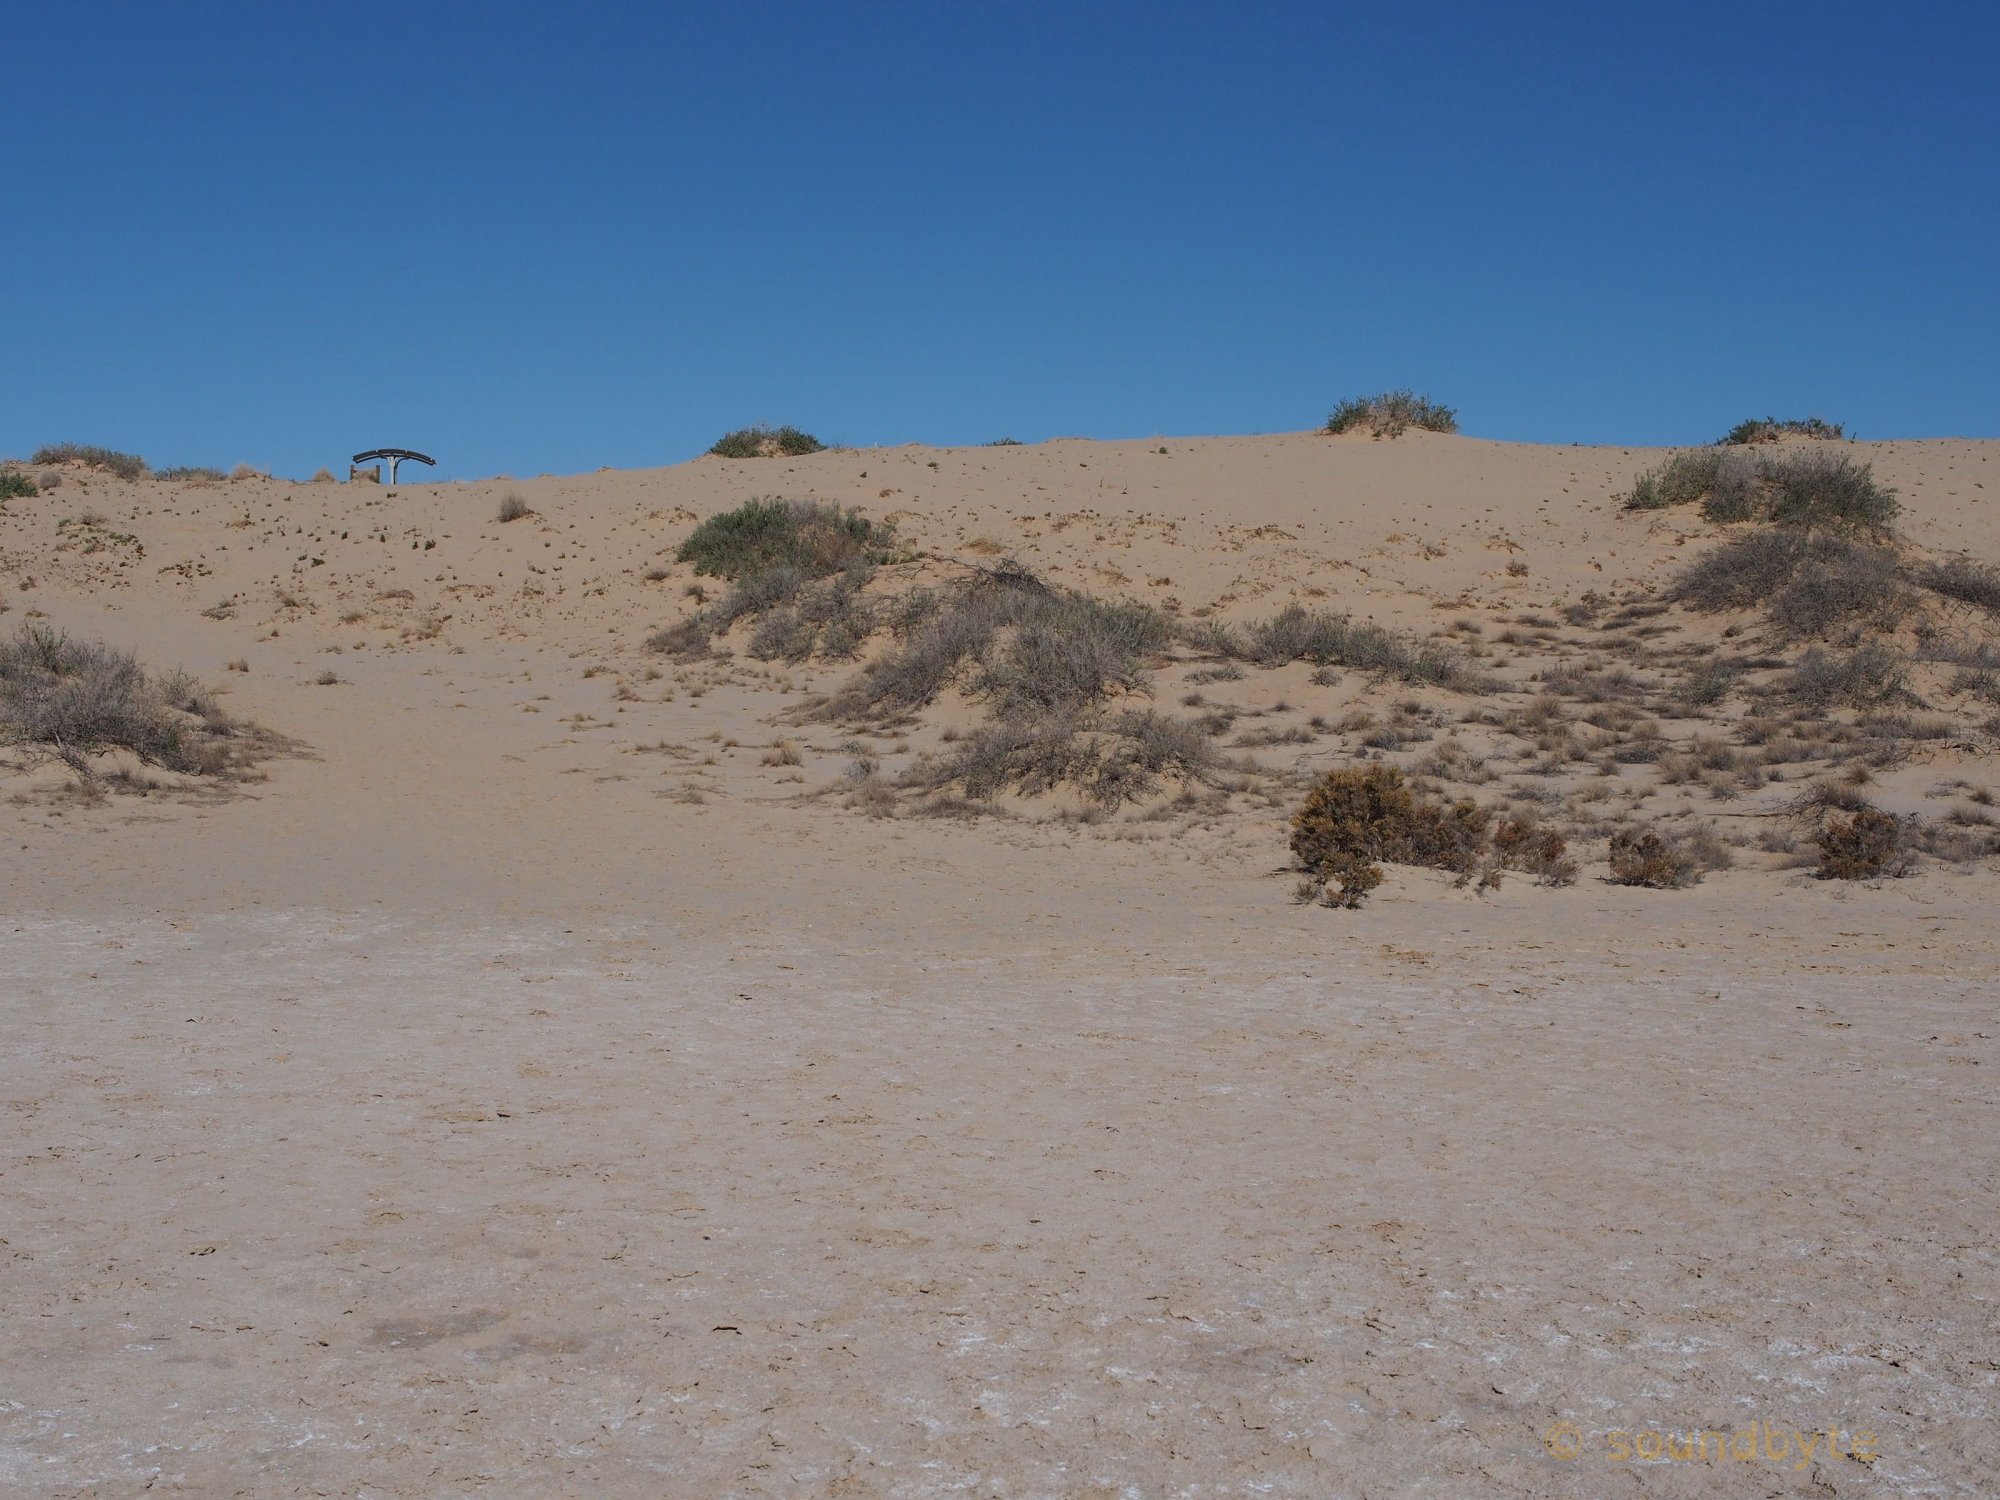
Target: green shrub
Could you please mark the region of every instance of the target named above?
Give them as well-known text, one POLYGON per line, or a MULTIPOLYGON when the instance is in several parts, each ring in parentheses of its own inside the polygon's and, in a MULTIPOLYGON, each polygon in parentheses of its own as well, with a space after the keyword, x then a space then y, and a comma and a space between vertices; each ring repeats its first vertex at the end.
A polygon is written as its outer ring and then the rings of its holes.
POLYGON ((1717 524, 1762 520, 1793 527, 1847 532, 1888 530, 1900 508, 1895 492, 1877 483, 1868 464, 1855 462, 1848 454, 1817 449, 1803 449, 1762 456, 1710 449, 1675 454, 1659 467, 1641 474, 1625 504, 1628 509, 1647 510, 1700 502, 1704 517, 1717 524))
POLYGON ((819 439, 794 426, 788 425, 774 429, 767 426, 758 425, 732 431, 716 441, 708 451, 713 455, 728 458, 748 458, 772 456, 801 456, 822 451, 826 447, 819 439))
POLYGON ((154 477, 162 480, 182 482, 222 482, 228 477, 222 469, 206 466, 173 466, 155 471, 154 477))
POLYGON ((1845 437, 1843 425, 1828 423, 1818 417, 1784 420, 1768 418, 1747 420, 1736 425, 1719 441, 1719 445, 1750 445, 1776 442, 1785 437, 1801 437, 1839 441, 1845 437))
POLYGON ((36 465, 58 464, 76 462, 107 471, 122 479, 137 480, 146 477, 149 468, 143 458, 98 446, 65 442, 46 445, 36 450, 30 461, 36 465))
POLYGON ((733 510, 712 515, 698 525, 677 550, 677 561, 693 563, 698 573, 732 579, 780 565, 796 568, 810 577, 823 577, 842 571, 857 560, 886 561, 893 541, 893 529, 829 502, 794 499, 754 499, 733 510))
POLYGON ((1417 796, 1395 766, 1333 768, 1317 781, 1292 819, 1291 849, 1308 878, 1322 885, 1331 904, 1352 906, 1381 880, 1378 861, 1445 869, 1467 878, 1490 846, 1490 814, 1470 801, 1449 801, 1417 796))
POLYGON ((1643 510, 1669 508, 1703 500, 1711 493, 1722 470, 1726 455, 1711 449, 1676 452, 1658 467, 1641 473, 1626 501, 1626 508, 1643 510))
POLYGON ((1323 430, 1329 434, 1339 434, 1365 426, 1375 438, 1395 438, 1411 427, 1447 434, 1458 431, 1455 411, 1407 389, 1402 389, 1343 401, 1331 414, 1323 430))
POLYGON ((1157 612, 1140 604, 1104 601, 1050 587, 1018 564, 1005 563, 970 579, 942 600, 931 594, 906 602, 900 628, 902 645, 869 668, 828 705, 836 716, 877 709, 904 711, 927 704, 973 660, 982 668, 972 686, 1008 715, 1073 710, 1111 690, 1137 686, 1143 658, 1161 649, 1171 637, 1167 621, 1157 612))
POLYGON ((1861 807, 1847 817, 1829 816, 1817 836, 1820 859, 1818 874, 1823 879, 1857 880, 1906 875, 1910 867, 1910 857, 1905 845, 1905 827, 1896 817, 1872 807, 1861 807))
POLYGON ((1672 583, 1668 596, 1704 612, 1765 607, 1777 625, 1795 635, 1819 634, 1856 617, 1886 622, 1898 617, 1909 600, 1894 556, 1888 550, 1820 532, 1773 528, 1753 531, 1722 542, 1687 565, 1672 583))
POLYGON ((1205 625, 1188 632, 1191 642, 1222 655, 1273 667, 1304 659, 1322 666, 1341 666, 1378 673, 1408 682, 1450 686, 1468 686, 1462 663, 1455 653, 1430 643, 1415 642, 1371 623, 1354 624, 1346 617, 1306 609, 1294 603, 1267 621, 1249 623, 1238 632, 1220 625, 1205 625))
POLYGON ((1878 485, 1868 464, 1855 462, 1848 454, 1817 449, 1789 450, 1762 464, 1762 473, 1769 490, 1768 517, 1780 525, 1847 531, 1887 531, 1901 509, 1894 490, 1878 485))
POLYGON ((40 493, 40 487, 33 478, 21 470, 13 468, 0 468, 0 501, 12 498, 32 497, 40 493))
POLYGON ((1792 697, 1806 707, 1820 712, 1837 705, 1868 709, 1906 696, 1908 662, 1902 652, 1882 641, 1869 641, 1847 655, 1834 654, 1815 646, 1807 650, 1792 671, 1788 687, 1792 697))
POLYGON ((99 644, 79 642, 50 627, 29 623, 0 644, 0 740, 57 756, 87 781, 93 779, 89 756, 121 748, 146 763, 190 773, 217 769, 201 741, 202 730, 222 735, 230 727, 211 696, 192 679, 176 674, 163 680, 150 678, 131 655, 99 644))
POLYGON ((1658 889, 1680 889, 1699 883, 1703 874, 1700 862, 1681 842, 1654 830, 1628 830, 1615 832, 1610 842, 1609 862, 1611 883, 1658 889))
POLYGON ((1164 776, 1173 776, 1185 786, 1210 779, 1220 761, 1209 739, 1194 725, 1146 710, 1106 716, 1084 707, 1059 711, 997 715, 943 758, 911 770, 910 782, 934 790, 957 782, 968 799, 982 802, 1010 788, 1032 797, 1068 786, 1108 811, 1151 794, 1164 776))
POLYGON ((1915 571, 1916 583, 1936 594, 1992 612, 2000 612, 2000 569, 1966 557, 1953 557, 1942 562, 1926 563, 1915 571))

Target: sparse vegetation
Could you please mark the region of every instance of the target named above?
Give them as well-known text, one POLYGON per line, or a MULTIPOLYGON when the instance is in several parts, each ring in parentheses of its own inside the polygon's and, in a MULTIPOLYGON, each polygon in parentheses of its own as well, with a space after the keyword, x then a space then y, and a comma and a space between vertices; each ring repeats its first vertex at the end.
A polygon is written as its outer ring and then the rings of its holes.
POLYGON ((1910 867, 1903 823, 1891 814, 1863 805, 1844 818, 1835 813, 1827 817, 1816 838, 1819 855, 1818 875, 1823 879, 1860 880, 1905 875, 1910 867))
POLYGON ((1807 650, 1790 673, 1787 691, 1796 701, 1819 713, 1837 705, 1868 710, 1907 696, 1908 659, 1898 648, 1882 640, 1869 640, 1850 653, 1834 653, 1815 646, 1807 650))
POLYGON ((65 442, 41 446, 29 460, 36 465, 79 463, 110 473, 124 480, 139 480, 148 474, 148 465, 144 459, 136 455, 123 453, 100 446, 65 442))
POLYGON ((1332 436, 1365 427, 1377 439, 1398 437, 1411 427, 1439 433, 1455 433, 1458 429, 1455 411, 1406 388, 1343 401, 1331 413, 1323 430, 1332 436))
POLYGON ((165 481, 214 483, 224 481, 228 476, 219 468, 204 466, 172 466, 155 471, 154 477, 165 481))
POLYGON ((1842 440, 1845 436, 1842 424, 1829 423, 1818 417, 1782 420, 1769 417, 1742 421, 1717 441, 1719 445, 1750 445, 1774 443, 1786 438, 1805 438, 1827 440, 1842 440))
POLYGON ((1383 879, 1378 861, 1445 869, 1466 879, 1477 868, 1490 843, 1490 814, 1469 800, 1453 801, 1416 795, 1397 767, 1377 765, 1337 768, 1322 775, 1292 818, 1291 849, 1326 904, 1352 908, 1383 879))
POLYGON ((215 774, 233 759, 226 744, 238 731, 201 684, 178 673, 159 679, 145 672, 132 655, 97 643, 80 642, 46 625, 28 623, 0 645, 0 741, 57 757, 89 786, 97 781, 91 758, 114 749, 127 752, 146 764, 184 773, 215 774))
POLYGON ((1193 643, 1227 657, 1252 661, 1267 667, 1305 659, 1321 666, 1341 666, 1377 673, 1403 681, 1457 687, 1471 685, 1459 656, 1449 648, 1431 642, 1416 642, 1369 623, 1354 624, 1347 617, 1307 610, 1295 603, 1267 621, 1254 622, 1237 630, 1215 624, 1190 634, 1193 643))
POLYGON ((1991 612, 2000 613, 2000 569, 1963 555, 1923 564, 1914 571, 1914 579, 1919 585, 1937 595, 1991 612))
POLYGON ((733 510, 712 515, 700 523, 677 550, 677 561, 692 563, 698 573, 734 580, 774 566, 791 566, 814 578, 841 571, 860 558, 879 563, 887 559, 893 540, 892 528, 826 501, 769 498, 752 500, 733 510))
POLYGON ((1680 840, 1654 829, 1621 829, 1611 836, 1609 851, 1610 880, 1616 884, 1657 889, 1680 889, 1699 883, 1703 874, 1701 862, 1680 840))
POLYGON ((735 459, 775 456, 802 456, 823 451, 826 445, 813 435, 791 425, 774 428, 758 425, 735 430, 718 439, 708 451, 711 455, 735 459))
POLYGON ((519 520, 535 513, 525 500, 517 493, 510 492, 501 500, 497 514, 497 520, 503 524, 519 520))
POLYGON ((0 501, 12 498, 32 497, 40 493, 41 488, 26 472, 13 468, 0 468, 0 501))
POLYGON ((1653 510, 1699 502, 1706 519, 1718 523, 1768 521, 1784 526, 1849 533, 1887 531, 1901 508, 1894 491, 1875 481, 1870 464, 1856 462, 1849 454, 1815 449, 1796 449, 1765 456, 1709 449, 1678 453, 1639 477, 1625 503, 1628 509, 1653 510))

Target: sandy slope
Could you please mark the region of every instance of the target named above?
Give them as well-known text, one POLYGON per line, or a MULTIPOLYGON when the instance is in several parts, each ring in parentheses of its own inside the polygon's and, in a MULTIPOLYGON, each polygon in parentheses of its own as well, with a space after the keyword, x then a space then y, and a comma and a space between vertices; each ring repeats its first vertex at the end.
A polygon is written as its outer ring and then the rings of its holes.
MULTIPOLYGON (((669 672, 639 642, 690 607, 670 553, 697 517, 759 493, 819 494, 893 517, 915 548, 972 561, 1011 551, 1075 586, 1240 619, 1300 598, 1424 630, 1635 592, 1688 555, 1700 525, 1620 515, 1612 496, 1658 454, 1409 436, 1393 444, 1296 436, 970 450, 895 449, 466 486, 125 485, 82 477, 0 512, 0 603, 198 670, 301 748, 231 799, 123 798, 80 806, 46 768, 12 776, 0 870, 8 1306, 0 1481, 32 1494, 1203 1495, 1986 1493, 1996 1462, 1993 872, 1976 864, 1853 889, 1747 863, 1685 893, 1511 883, 1484 899, 1405 871, 1356 914, 1288 905, 1281 797, 1182 820, 873 819, 841 804, 849 731, 785 717, 849 669, 730 661, 669 672), (1609 1456, 1614 1429, 1742 1429, 1752 1420, 1875 1431, 1880 1458, 1634 1467, 1609 1456), (1582 1429, 1582 1458, 1551 1458, 1542 1438, 1560 1420, 1582 1429), (539 513, 503 527, 491 518, 509 490, 539 513), (800 746, 799 767, 763 763, 779 738, 800 746)), ((1904 498, 1913 542, 2000 557, 1987 491, 2000 444, 1860 445, 1904 498)), ((1914 807, 1940 777, 1991 781, 1978 747, 1944 748, 1883 780, 1914 807)), ((1258 709, 1315 692, 1292 667, 1206 690, 1258 709)), ((1342 753, 1326 741, 1259 754, 1311 770, 1342 753)))

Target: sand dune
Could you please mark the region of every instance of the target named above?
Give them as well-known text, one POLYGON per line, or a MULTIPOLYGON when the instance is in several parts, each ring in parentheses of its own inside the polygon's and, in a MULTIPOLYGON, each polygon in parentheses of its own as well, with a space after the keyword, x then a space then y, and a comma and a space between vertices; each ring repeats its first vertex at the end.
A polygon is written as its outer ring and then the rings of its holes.
MULTIPOLYGON (((16 749, 5 762, 6 1247, 13 1275, 0 1477, 31 1494, 1009 1495, 1987 1493, 1995 1463, 1994 857, 1986 850, 1995 706, 1963 678, 1985 616, 1948 601, 1820 648, 1890 640, 1910 655, 1908 695, 1878 710, 1774 708, 1809 641, 1780 641, 1755 609, 1700 614, 1658 596, 1723 530, 1688 508, 1633 513, 1621 499, 1662 450, 1521 446, 1416 433, 862 450, 460 485, 123 482, 77 467, 54 489, 0 505, 0 630, 45 623, 199 675, 232 714, 285 737, 244 781, 156 772, 94 797, 63 764, 16 749), (758 660, 745 622, 687 661, 646 644, 726 587, 674 558, 698 521, 764 495, 832 500, 894 525, 899 551, 866 585, 882 603, 1014 558, 1056 586, 1150 605, 1178 627, 1265 621, 1289 604, 1342 614, 1457 653, 1483 691, 1165 648, 1125 701, 1209 726, 1227 768, 1198 786, 1162 785, 1107 812, 1059 790, 939 815, 905 778, 963 744, 989 710, 966 683, 904 717, 830 717, 814 707, 894 643, 880 630, 857 659, 758 660), (1314 774, 1368 758, 1496 806, 1532 807, 1568 832, 1580 878, 1555 889, 1516 875, 1483 893, 1441 871, 1398 867, 1359 911, 1293 904, 1286 821, 1314 774), (1929 830, 1907 879, 1820 881, 1787 803, 1827 782, 1929 830), (1615 1433, 1743 1430, 1753 1421, 1875 1434, 1872 1457, 1623 1464, 1615 1433), (1708 836, 1718 867, 1684 891, 1608 884, 1605 839, 1625 822, 1708 836), (1676 708, 1682 679, 1719 655, 1744 674, 1720 701, 1676 708), (1551 1454, 1554 1424, 1576 1424, 1582 1456, 1551 1454), (1648 720, 1662 745, 1620 760, 1648 720)), ((2000 442, 1841 444, 1900 494, 1906 555, 2000 560, 2000 442)))

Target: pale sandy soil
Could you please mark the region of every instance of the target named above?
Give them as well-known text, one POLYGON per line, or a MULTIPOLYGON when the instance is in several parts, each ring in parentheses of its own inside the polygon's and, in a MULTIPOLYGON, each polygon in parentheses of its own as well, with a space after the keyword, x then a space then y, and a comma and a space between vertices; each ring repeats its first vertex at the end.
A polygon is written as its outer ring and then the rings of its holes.
MULTIPOLYGON (((847 731, 795 717, 851 668, 729 661, 673 672, 638 643, 687 607, 671 553, 696 517, 759 493, 818 494, 893 512, 918 547, 956 558, 1018 553, 1063 582, 1242 619, 1299 598, 1426 630, 1655 584, 1704 533, 1688 516, 1621 516, 1611 495, 1657 454, 1410 437, 1395 444, 1279 438, 852 453, 473 486, 124 485, 82 478, 0 512, 0 603, 200 673, 300 748, 228 795, 74 798, 48 766, 12 771, 1 791, 0 1126, 0 1484, 29 1495, 985 1496, 1987 1495, 2000 1458, 1994 873, 1987 860, 1851 887, 1750 858, 1679 893, 1519 880, 1485 897, 1403 870, 1358 913, 1290 905, 1281 794, 1182 819, 875 818, 842 804, 847 731), (1743 1430, 1753 1421, 1875 1434, 1877 1457, 1618 1463, 1615 1433, 1743 1430), (493 508, 512 489, 540 514, 501 528, 493 508), (1580 1458, 1550 1455, 1555 1423, 1582 1434, 1580 1458), (762 763, 777 738, 800 746, 799 767, 762 763)), ((1865 444, 1921 546, 2000 556, 1986 493, 2000 444, 1865 444)), ((1939 780, 1993 781, 1983 744, 1953 741, 1883 775, 1874 791, 1917 808, 1939 780)), ((1207 690, 1318 707, 1299 667, 1207 690)), ((1329 738, 1265 755, 1275 771, 1336 763, 1329 738)), ((926 743, 922 726, 879 738, 891 767, 926 743)))

